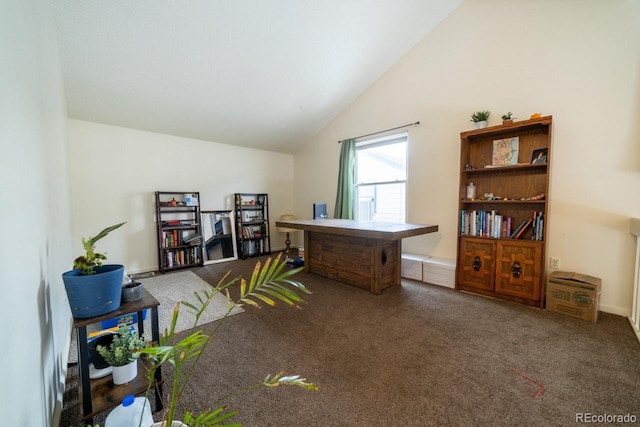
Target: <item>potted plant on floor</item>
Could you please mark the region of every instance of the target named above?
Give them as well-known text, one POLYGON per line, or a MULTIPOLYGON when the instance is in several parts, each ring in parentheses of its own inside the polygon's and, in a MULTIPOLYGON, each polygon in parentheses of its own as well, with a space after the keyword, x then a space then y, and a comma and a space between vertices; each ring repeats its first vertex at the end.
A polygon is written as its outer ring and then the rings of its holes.
POLYGON ((112 368, 112 377, 114 385, 121 385, 127 383, 132 380, 137 376, 137 360, 141 354, 137 351, 145 347, 145 338, 139 337, 137 332, 134 327, 122 326, 113 337, 112 341, 108 346, 98 345, 96 348, 98 352, 112 368))
POLYGON ((80 318, 85 318, 97 316, 108 313, 115 310, 120 306, 124 271, 124 266, 119 264, 103 265, 107 255, 95 251, 95 243, 106 236, 112 231, 122 226, 124 222, 104 229, 94 237, 82 238, 82 243, 86 253, 73 261, 73 270, 63 273, 62 277, 73 317, 80 318))
MULTIPOLYGON (((282 385, 294 385, 310 390, 317 390, 317 386, 296 375, 285 375, 281 372, 274 375, 269 375, 261 382, 252 387, 236 392, 231 393, 226 397, 212 404, 212 409, 196 415, 187 411, 179 418, 177 411, 179 403, 203 353, 234 308, 244 306, 252 306, 258 308, 264 305, 274 306, 278 300, 289 305, 297 307, 304 302, 297 292, 310 293, 303 284, 291 278, 303 268, 288 269, 280 254, 273 261, 269 257, 262 266, 259 260, 248 283, 244 278, 228 279, 230 273, 226 274, 217 285, 208 290, 194 293, 195 299, 194 303, 182 301, 176 305, 170 326, 157 344, 144 348, 139 352, 150 357, 150 368, 147 375, 149 382, 147 398, 154 382, 155 373, 158 367, 168 364, 172 365, 173 373, 168 400, 162 422, 155 423, 154 426, 211 426, 228 425, 226 421, 236 415, 237 411, 227 411, 222 402, 260 387, 276 387, 282 385), (213 298, 217 293, 224 293, 228 301, 228 309, 222 319, 208 324, 209 330, 197 329, 199 319, 209 305, 213 298), (194 316, 194 327, 185 338, 178 338, 175 328, 181 307, 186 307, 194 316), (229 288, 239 282, 239 295, 235 301, 230 296, 229 288)), ((237 427, 241 424, 229 424, 237 427)))
POLYGON ((471 121, 473 122, 476 129, 484 128, 488 126, 488 121, 491 115, 490 111, 488 110, 484 110, 482 111, 474 112, 471 116, 471 121))

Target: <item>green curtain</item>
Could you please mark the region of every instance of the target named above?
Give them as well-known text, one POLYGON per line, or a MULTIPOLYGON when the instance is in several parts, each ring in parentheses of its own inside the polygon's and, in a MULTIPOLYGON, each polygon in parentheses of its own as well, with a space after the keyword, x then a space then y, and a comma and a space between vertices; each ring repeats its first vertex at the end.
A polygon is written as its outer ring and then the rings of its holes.
POLYGON ((356 152, 355 147, 356 143, 355 139, 349 139, 341 142, 341 149, 339 163, 339 171, 337 192, 334 215, 334 218, 349 219, 354 219, 355 182, 355 166, 356 152))

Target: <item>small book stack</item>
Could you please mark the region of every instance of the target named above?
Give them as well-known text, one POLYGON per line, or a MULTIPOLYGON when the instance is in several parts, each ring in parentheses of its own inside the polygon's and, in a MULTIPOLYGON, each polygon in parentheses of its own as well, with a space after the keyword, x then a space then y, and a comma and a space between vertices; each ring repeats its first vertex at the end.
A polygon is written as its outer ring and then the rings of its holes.
POLYGON ((197 233, 193 233, 184 237, 183 240, 185 244, 188 244, 193 246, 200 245, 202 241, 202 237, 197 233))

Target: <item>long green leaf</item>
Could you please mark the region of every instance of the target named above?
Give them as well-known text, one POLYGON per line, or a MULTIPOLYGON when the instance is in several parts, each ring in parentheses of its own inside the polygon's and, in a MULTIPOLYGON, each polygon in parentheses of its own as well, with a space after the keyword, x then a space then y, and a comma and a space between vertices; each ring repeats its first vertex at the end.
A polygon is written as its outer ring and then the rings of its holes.
POLYGON ((97 235, 96 236, 89 239, 88 238, 88 242, 92 247, 99 240, 107 235, 112 231, 120 227, 125 224, 126 224, 126 222, 122 222, 122 223, 111 226, 104 229, 97 235))
POLYGON ((262 385, 269 387, 276 387, 282 385, 293 385, 302 387, 313 391, 317 391, 318 387, 314 384, 306 382, 306 378, 303 378, 299 375, 295 375, 283 376, 282 371, 274 376, 268 375, 263 382, 262 385))
POLYGON ((223 413, 226 408, 219 408, 213 411, 204 411, 195 417, 191 413, 187 411, 183 419, 184 423, 192 427, 207 427, 211 426, 224 427, 241 427, 241 424, 235 423, 228 424, 223 422, 237 415, 238 411, 234 411, 223 413))

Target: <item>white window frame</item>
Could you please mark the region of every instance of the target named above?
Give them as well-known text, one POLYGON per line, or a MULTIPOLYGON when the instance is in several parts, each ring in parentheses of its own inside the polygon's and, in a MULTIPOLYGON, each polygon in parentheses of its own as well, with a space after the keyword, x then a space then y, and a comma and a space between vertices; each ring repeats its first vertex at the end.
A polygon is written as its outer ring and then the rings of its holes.
MULTIPOLYGON (((356 182, 355 187, 355 218, 359 220, 360 216, 359 196, 361 187, 372 186, 380 186, 396 184, 404 184, 404 193, 402 197, 404 200, 404 214, 402 219, 402 223, 406 223, 407 216, 408 170, 408 153, 409 139, 408 132, 406 132, 395 133, 368 139, 356 140, 356 155, 359 150, 364 150, 376 147, 400 143, 405 143, 405 174, 404 179, 388 181, 356 182)), ((358 176, 357 170, 358 166, 357 155, 356 156, 356 180, 358 176)))

